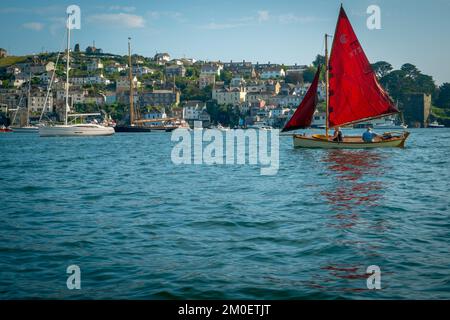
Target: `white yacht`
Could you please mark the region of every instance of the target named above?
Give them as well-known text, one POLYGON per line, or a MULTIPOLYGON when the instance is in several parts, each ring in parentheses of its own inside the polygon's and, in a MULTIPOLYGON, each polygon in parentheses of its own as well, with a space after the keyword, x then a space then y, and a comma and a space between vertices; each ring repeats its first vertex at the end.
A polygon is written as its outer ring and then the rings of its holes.
MULTIPOLYGON (((70 13, 67 20, 67 56, 66 75, 65 98, 65 106, 64 125, 44 125, 39 128, 39 133, 41 137, 64 136, 107 136, 112 135, 116 132, 113 127, 105 126, 96 123, 78 124, 68 124, 69 110, 69 88, 70 84, 69 80, 70 62, 70 37, 72 25, 71 24, 72 17, 70 13)), ((78 116, 72 114, 69 116, 78 116)))
POLYGON ((254 124, 247 127, 250 129, 268 130, 272 130, 273 128, 265 123, 266 122, 259 121, 255 122, 254 123, 254 124))
POLYGON ((396 124, 396 121, 391 117, 386 117, 384 118, 376 119, 366 122, 361 123, 356 126, 358 128, 364 128, 371 127, 374 129, 385 130, 383 129, 392 130, 402 130, 407 129, 407 125, 402 123, 400 124, 396 124))
POLYGON ((434 121, 428 124, 428 128, 444 128, 445 126, 441 124, 440 124, 436 121, 434 121))
POLYGON ((39 128, 39 133, 41 137, 61 136, 106 136, 111 135, 115 132, 113 127, 106 127, 98 124, 90 123, 83 124, 61 125, 43 126, 39 128))

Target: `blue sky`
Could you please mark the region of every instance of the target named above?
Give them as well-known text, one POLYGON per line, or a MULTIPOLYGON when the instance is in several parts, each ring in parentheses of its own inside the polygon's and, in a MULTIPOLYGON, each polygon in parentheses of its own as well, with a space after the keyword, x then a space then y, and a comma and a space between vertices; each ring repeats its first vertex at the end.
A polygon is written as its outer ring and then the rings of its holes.
MULTIPOLYGON (((323 52, 323 36, 324 32, 333 33, 341 1, 327 0, 304 1, 228 0, 173 0, 157 1, 153 0, 139 1, 122 0, 96 1, 2 0, 0 10, 0 46, 16 55, 58 50, 63 47, 65 8, 72 3, 80 6, 82 15, 81 30, 75 30, 72 44, 79 43, 83 49, 95 40, 96 46, 113 53, 125 54, 127 49, 127 36, 133 37, 133 51, 151 57, 157 51, 169 52, 174 57, 193 57, 198 59, 271 62, 309 64, 318 52, 323 52)), ((362 45, 371 61, 385 60, 397 67, 406 62, 413 63, 425 73, 432 75, 438 83, 450 82, 450 64, 448 59, 450 52, 450 0, 349 0, 342 1, 362 45), (366 27, 367 7, 374 4, 381 8, 381 30, 370 30, 366 27)))

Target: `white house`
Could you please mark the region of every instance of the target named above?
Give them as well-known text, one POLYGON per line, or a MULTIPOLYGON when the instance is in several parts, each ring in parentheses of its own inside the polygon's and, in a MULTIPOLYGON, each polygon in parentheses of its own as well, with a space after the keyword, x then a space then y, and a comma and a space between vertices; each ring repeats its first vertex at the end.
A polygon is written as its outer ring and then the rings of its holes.
POLYGON ((151 74, 155 71, 148 67, 139 65, 140 66, 133 66, 133 70, 132 72, 134 75, 141 76, 149 74, 151 74))
POLYGON ((222 69, 223 71, 223 65, 216 63, 210 63, 203 65, 201 69, 201 74, 207 74, 216 75, 220 76, 221 72, 222 69))
POLYGON ((231 89, 225 88, 227 89, 213 89, 212 92, 212 99, 216 100, 218 104, 238 106, 246 101, 246 94, 247 94, 243 89, 237 88, 231 89))
POLYGON ((204 102, 194 100, 192 101, 188 101, 183 107, 182 115, 184 120, 199 120, 202 110, 206 109, 206 103, 204 102))
POLYGON ((128 67, 126 65, 122 65, 116 62, 112 65, 107 66, 104 68, 105 72, 110 73, 114 73, 123 71, 127 69, 128 67))
POLYGON ((154 61, 159 64, 162 65, 163 65, 170 61, 170 55, 167 53, 157 53, 154 57, 154 61))
POLYGON ((53 111, 53 95, 49 95, 46 103, 45 104, 46 100, 47 92, 45 91, 40 90, 38 91, 32 91, 30 94, 30 99, 28 102, 28 107, 30 111, 35 112, 41 112, 43 109, 45 105, 46 107, 46 111, 51 112, 53 111))
POLYGON ((92 72, 101 69, 103 69, 103 64, 100 60, 96 59, 92 59, 87 65, 87 71, 92 72))
POLYGON ((285 72, 281 67, 277 66, 273 67, 269 67, 263 70, 261 74, 261 79, 274 79, 281 78, 285 77, 285 72))
POLYGON ((184 106, 182 112, 183 119, 187 121, 193 127, 195 121, 202 121, 202 126, 207 127, 210 125, 211 121, 210 115, 208 113, 206 107, 206 103, 199 101, 194 100, 190 101, 187 101, 184 106))
POLYGON ((70 78, 70 82, 73 84, 78 85, 86 85, 90 84, 95 85, 108 85, 112 82, 110 80, 106 78, 101 74, 102 75, 96 75, 80 77, 74 77, 70 78))

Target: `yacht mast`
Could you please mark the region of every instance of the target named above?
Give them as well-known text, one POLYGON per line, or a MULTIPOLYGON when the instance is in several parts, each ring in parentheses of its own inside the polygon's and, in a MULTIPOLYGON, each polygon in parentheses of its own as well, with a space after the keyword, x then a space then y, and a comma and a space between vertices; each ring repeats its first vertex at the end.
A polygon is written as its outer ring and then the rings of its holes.
POLYGON ((129 95, 130 109, 130 125, 132 126, 134 123, 134 102, 133 81, 132 68, 131 49, 131 39, 129 36, 128 40, 128 44, 129 62, 129 73, 130 91, 129 95))
POLYGON ((326 81, 326 137, 330 136, 329 135, 329 78, 328 51, 328 34, 325 34, 325 61, 326 81))
POLYGON ((65 105, 65 111, 64 124, 67 125, 68 123, 68 119, 69 99, 69 82, 70 62, 70 29, 71 29, 70 25, 71 21, 70 20, 71 16, 72 15, 68 14, 67 25, 67 53, 66 72, 66 76, 65 105))
POLYGON ((27 104, 27 119, 26 126, 28 127, 30 124, 29 117, 30 119, 30 106, 31 98, 30 100, 31 94, 31 86, 32 74, 30 70, 29 82, 28 87, 27 104))

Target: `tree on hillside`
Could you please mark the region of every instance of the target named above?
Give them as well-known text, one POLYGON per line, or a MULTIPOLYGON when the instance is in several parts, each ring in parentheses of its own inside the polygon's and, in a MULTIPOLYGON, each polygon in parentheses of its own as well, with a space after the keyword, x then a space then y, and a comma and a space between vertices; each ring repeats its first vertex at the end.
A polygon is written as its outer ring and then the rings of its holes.
POLYGON ((288 74, 285 78, 286 83, 296 84, 298 83, 302 84, 304 82, 302 73, 297 72, 293 72, 293 73, 288 74))
POLYGON ((220 75, 220 79, 222 82, 223 80, 225 84, 229 84, 230 82, 233 77, 233 76, 232 72, 228 71, 226 71, 222 70, 220 75))
POLYGON ((393 68, 391 64, 385 61, 379 61, 371 65, 374 71, 379 79, 384 77, 385 76, 390 72, 394 69, 393 68))
POLYGON ((409 77, 413 79, 416 79, 421 73, 417 67, 409 63, 405 63, 407 64, 402 65, 400 70, 402 70, 405 74, 406 77, 409 77))
POLYGON ((303 72, 303 78, 304 82, 308 83, 312 83, 313 80, 316 72, 317 70, 317 68, 310 66, 303 72))
POLYGON ((439 87, 438 92, 438 96, 436 100, 436 106, 447 109, 450 108, 450 83, 444 83, 439 87))
POLYGON ((318 54, 313 62, 312 61, 313 66, 317 68, 319 64, 322 65, 326 64, 325 63, 325 57, 322 55, 318 54))
POLYGON ((405 94, 414 93, 422 93, 434 95, 436 90, 435 84, 433 78, 428 75, 422 74, 418 68, 411 64, 407 63, 402 66, 400 70, 395 70, 390 72, 380 79, 380 83, 388 90, 390 95, 396 100, 401 99, 405 94))

